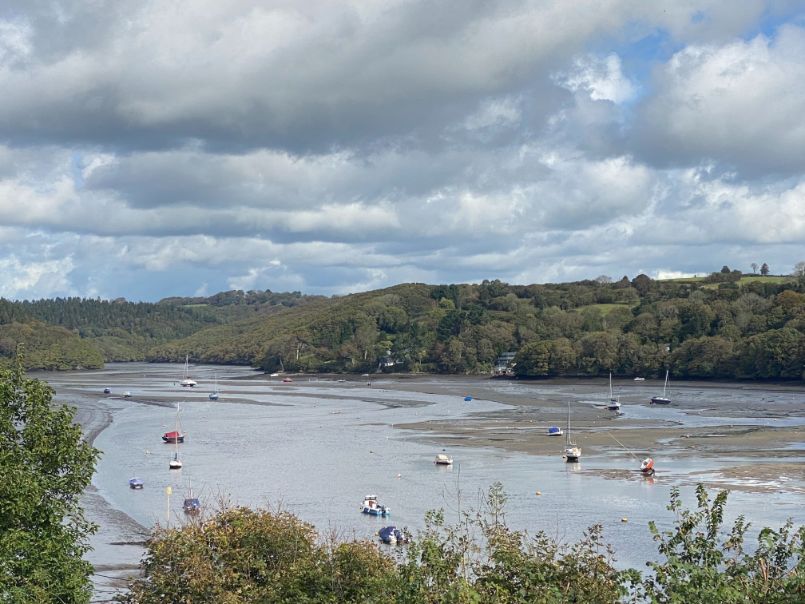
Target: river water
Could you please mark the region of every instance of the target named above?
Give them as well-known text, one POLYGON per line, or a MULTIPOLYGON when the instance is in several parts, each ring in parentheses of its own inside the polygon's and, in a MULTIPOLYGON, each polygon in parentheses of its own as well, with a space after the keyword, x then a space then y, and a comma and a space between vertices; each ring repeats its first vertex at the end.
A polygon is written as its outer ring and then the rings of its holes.
MULTIPOLYGON (((559 455, 543 456, 509 452, 495 447, 449 446, 450 441, 430 434, 425 442, 416 432, 394 426, 430 420, 464 421, 471 412, 506 410, 508 405, 491 400, 463 401, 463 394, 479 381, 453 382, 455 395, 396 389, 394 379, 344 381, 296 376, 291 384, 241 368, 204 366, 192 368, 200 386, 191 390, 179 387, 180 365, 112 364, 102 371, 45 375, 61 400, 86 400, 111 415, 113 422, 96 436, 95 445, 103 452, 92 483, 99 499, 119 516, 101 513, 102 505, 90 505, 90 516, 105 525, 95 541, 94 562, 136 563, 142 551, 128 546, 115 547, 115 524, 126 516, 147 530, 157 523, 175 525, 185 522, 181 501, 192 490, 209 512, 223 499, 234 505, 282 507, 326 533, 333 532, 341 537, 374 539, 378 528, 390 524, 421 530, 426 510, 444 508, 448 521, 456 521, 460 512, 479 508, 482 496, 494 482, 501 482, 508 496, 506 519, 511 527, 534 532, 543 531, 563 542, 577 541, 589 525, 602 523, 606 540, 614 546, 619 566, 643 567, 645 561, 657 556, 647 525, 653 519, 662 529, 671 527, 673 518, 666 508, 672 486, 679 486, 687 504, 693 504, 693 476, 707 479, 725 464, 752 465, 753 459, 669 455, 656 479, 645 479, 633 471, 614 481, 610 473, 630 467, 622 455, 604 454, 584 458, 581 464, 566 464, 559 455), (369 517, 358 512, 364 495, 372 492, 393 511, 389 519, 369 517), (176 447, 161 442, 161 435, 176 426, 177 416, 187 440, 176 447), (452 467, 437 466, 432 462, 443 446, 456 461, 452 467), (184 465, 181 471, 168 470, 168 462, 176 448, 184 465), (146 483, 142 491, 130 491, 127 480, 135 475, 146 483), (207 399, 215 375, 221 392, 218 402, 207 399), (112 389, 111 395, 102 394, 104 386, 112 389)), ((729 497, 727 521, 742 514, 757 526, 779 526, 789 518, 803 523, 803 482, 760 490, 734 492, 729 497)), ((783 417, 720 417, 684 409, 663 409, 664 420, 685 425, 804 425, 803 413, 788 413, 783 417)), ((586 401, 585 386, 553 386, 486 382, 491 389, 510 395, 522 389, 586 401)), ((708 401, 735 395, 740 388, 724 385, 708 391, 708 401)), ((629 416, 649 420, 658 412, 647 405, 631 405, 629 416)), ((791 457, 775 457, 774 463, 801 462, 794 451, 791 457)), ((750 396, 781 397, 780 393, 754 390, 750 396)), ((803 399, 792 398, 795 411, 803 399)))

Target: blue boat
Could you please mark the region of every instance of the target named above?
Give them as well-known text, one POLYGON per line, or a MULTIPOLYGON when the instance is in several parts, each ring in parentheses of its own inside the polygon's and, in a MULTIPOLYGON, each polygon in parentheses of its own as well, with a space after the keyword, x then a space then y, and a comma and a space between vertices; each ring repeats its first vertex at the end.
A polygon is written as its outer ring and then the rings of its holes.
POLYGON ((139 478, 134 477, 136 478, 131 478, 129 481, 129 485, 130 489, 143 489, 144 485, 143 481, 139 478))
POLYGON ((557 426, 550 426, 547 432, 548 436, 561 436, 563 433, 561 428, 557 426))
POLYGON ((464 401, 467 402, 469 402, 473 400, 473 397, 469 395, 468 395, 464 397, 464 401))
POLYGON ((391 511, 387 506, 380 505, 377 500, 377 496, 373 495, 366 495, 361 508, 362 513, 374 516, 380 516, 384 517, 390 515, 391 511))
POLYGON ((388 526, 380 529, 378 532, 378 536, 383 543, 394 545, 398 545, 408 543, 409 539, 406 533, 394 526, 388 526))

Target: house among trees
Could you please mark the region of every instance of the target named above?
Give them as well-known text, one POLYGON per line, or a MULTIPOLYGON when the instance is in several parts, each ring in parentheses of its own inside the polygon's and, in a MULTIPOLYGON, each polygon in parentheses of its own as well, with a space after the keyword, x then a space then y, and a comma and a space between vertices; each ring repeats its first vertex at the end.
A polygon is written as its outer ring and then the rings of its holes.
POLYGON ((493 372, 493 377, 514 377, 514 368, 516 364, 514 360, 516 352, 509 351, 502 354, 497 358, 493 372))

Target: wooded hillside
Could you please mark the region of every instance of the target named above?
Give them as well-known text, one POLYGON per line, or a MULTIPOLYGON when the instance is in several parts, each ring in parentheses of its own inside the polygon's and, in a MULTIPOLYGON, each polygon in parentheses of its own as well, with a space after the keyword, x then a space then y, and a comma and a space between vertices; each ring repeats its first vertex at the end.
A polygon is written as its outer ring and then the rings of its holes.
MULTIPOLYGON (((225 292, 209 298, 172 298, 155 304, 70 298, 32 302, 0 302, 0 322, 33 325, 33 319, 61 326, 109 360, 182 361, 187 353, 193 361, 257 365, 266 371, 343 372, 369 373, 379 370, 401 372, 490 373, 501 352, 516 352, 514 372, 521 377, 606 375, 610 371, 618 375, 662 376, 667 368, 678 378, 802 379, 805 362, 805 278, 748 276, 724 269, 705 278, 658 281, 643 275, 610 283, 607 279, 561 284, 512 285, 497 281, 459 285, 404 284, 382 290, 330 298, 266 292, 225 292)), ((14 340, 6 338, 0 354, 7 354, 14 340)))

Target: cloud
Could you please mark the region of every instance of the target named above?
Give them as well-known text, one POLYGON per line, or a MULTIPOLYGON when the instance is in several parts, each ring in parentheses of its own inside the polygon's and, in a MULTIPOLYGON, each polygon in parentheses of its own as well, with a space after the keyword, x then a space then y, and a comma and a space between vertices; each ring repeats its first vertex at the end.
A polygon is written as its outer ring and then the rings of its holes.
POLYGON ((122 3, 97 1, 6 0, 0 11, 0 257, 22 276, 6 285, 9 297, 45 291, 148 299, 233 288, 290 288, 312 293, 342 293, 404 281, 455 282, 497 278, 527 282, 667 271, 701 273, 762 258, 773 265, 792 265, 803 237, 805 32, 796 3, 681 0, 672 4, 629 0, 497 0, 306 2, 195 1, 122 3), (70 258, 71 266, 57 278, 45 279, 51 263, 70 258))
POLYGON ((801 119, 805 109, 805 28, 784 25, 773 38, 760 35, 748 41, 736 41, 723 45, 700 45, 687 47, 674 55, 672 59, 658 70, 654 79, 656 90, 641 108, 634 130, 639 149, 661 165, 699 162, 717 162, 733 167, 749 177, 771 173, 786 174, 800 173, 805 165, 805 125, 801 119))
POLYGON ((47 297, 63 294, 72 290, 68 277, 74 266, 72 259, 68 257, 55 260, 37 261, 23 261, 13 254, 0 259, 0 271, 3 275, 3 279, 0 283, 0 297, 24 297, 32 299, 47 297))

